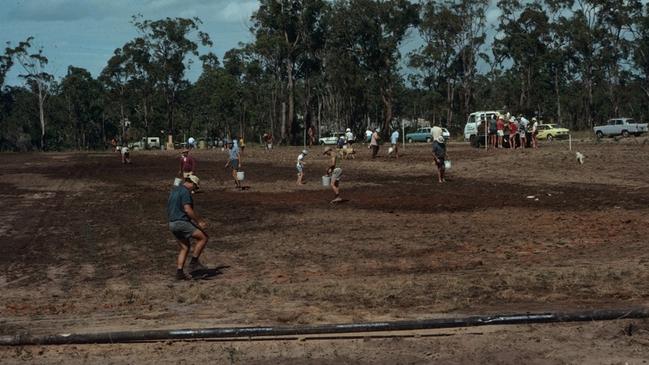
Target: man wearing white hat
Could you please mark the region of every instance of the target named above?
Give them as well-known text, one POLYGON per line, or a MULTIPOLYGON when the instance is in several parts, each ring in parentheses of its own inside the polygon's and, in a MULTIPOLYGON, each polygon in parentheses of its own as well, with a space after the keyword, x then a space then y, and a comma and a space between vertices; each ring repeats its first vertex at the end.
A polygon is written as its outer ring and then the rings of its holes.
POLYGON ((345 136, 346 142, 349 148, 354 143, 355 139, 355 137, 350 128, 347 128, 346 131, 345 136))
POLYGON ((304 171, 303 171, 305 163, 304 160, 307 154, 308 154, 308 150, 304 149, 306 150, 302 150, 301 154, 298 155, 297 160, 296 168, 297 170, 297 185, 301 185, 305 184, 304 179, 304 171))
POLYGON ((168 224, 170 230, 177 240, 179 248, 179 253, 177 259, 176 280, 184 280, 192 278, 192 272, 195 276, 208 269, 200 263, 199 258, 208 241, 208 237, 204 230, 207 226, 207 222, 194 210, 192 192, 196 191, 199 187, 199 178, 195 175, 190 175, 185 178, 183 183, 173 188, 169 196, 167 204, 168 224), (189 274, 184 273, 184 265, 191 246, 191 238, 195 241, 194 248, 188 270, 189 274))
POLYGON ((445 142, 443 136, 438 136, 436 140, 433 143, 433 156, 438 172, 438 179, 439 183, 445 182, 445 159, 447 158, 445 142))

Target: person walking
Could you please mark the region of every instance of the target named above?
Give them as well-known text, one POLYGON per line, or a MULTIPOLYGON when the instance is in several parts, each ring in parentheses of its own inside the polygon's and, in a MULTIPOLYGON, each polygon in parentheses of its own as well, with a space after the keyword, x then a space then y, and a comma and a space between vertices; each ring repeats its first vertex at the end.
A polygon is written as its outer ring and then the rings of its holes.
POLYGON ((345 136, 346 142, 348 147, 352 147, 352 145, 355 141, 355 137, 353 133, 350 128, 347 128, 346 131, 345 136))
POLYGON ((129 148, 125 145, 123 146, 122 146, 120 150, 122 162, 122 164, 131 164, 130 153, 130 152, 129 148))
POLYGON ((532 132, 531 130, 532 138, 532 147, 534 148, 538 148, 538 142, 537 138, 538 130, 538 122, 535 116, 532 119, 532 132))
POLYGON ((199 258, 205 247, 208 241, 208 236, 205 231, 207 223, 194 209, 192 193, 199 188, 199 178, 195 175, 188 175, 185 179, 183 183, 173 188, 169 196, 167 204, 168 225, 171 232, 177 240, 179 251, 177 258, 176 280, 184 280, 201 277, 200 272, 208 269, 200 263, 199 258), (190 249, 192 238, 195 242, 194 248, 188 268, 188 274, 184 270, 184 265, 190 249), (193 278, 191 273, 194 273, 193 278))
POLYGON ((519 117, 519 136, 521 144, 521 148, 524 149, 526 148, 527 140, 528 129, 529 121, 521 114, 519 117))
POLYGON ((305 163, 304 160, 307 154, 308 154, 308 150, 304 149, 306 150, 302 150, 301 154, 298 155, 297 160, 296 168, 297 170, 297 185, 301 185, 305 184, 304 179, 304 167, 305 163))
POLYGON ((489 120, 489 126, 488 133, 489 145, 494 148, 496 148, 497 144, 497 123, 496 116, 494 115, 493 114, 489 120))
POLYGON ((393 152, 395 154, 395 158, 398 159, 399 158, 398 147, 399 132, 396 128, 392 133, 390 137, 390 141, 391 145, 390 149, 388 151, 388 155, 385 157, 389 157, 393 152))
POLYGON ((503 116, 499 114, 498 117, 496 127, 497 125, 497 148, 503 148, 503 146, 504 128, 505 128, 503 116))
POLYGON ((237 143, 233 140, 228 143, 229 153, 229 158, 225 165, 226 169, 229 166, 231 169, 231 174, 234 180, 237 189, 241 189, 241 183, 238 178, 237 174, 240 170, 242 166, 241 161, 241 157, 239 148, 237 143))
POLYGON ((189 155, 189 148, 185 147, 181 152, 181 156, 179 160, 180 162, 180 166, 178 176, 182 178, 185 178, 190 175, 194 175, 195 170, 196 166, 196 161, 193 157, 189 155))
POLYGON ((509 138, 508 140, 510 149, 514 149, 517 147, 518 125, 516 119, 512 116, 509 122, 508 129, 509 127, 509 138))
POLYGON ((335 150, 330 147, 326 147, 322 155, 326 155, 330 157, 328 167, 326 172, 327 176, 331 177, 330 185, 335 195, 334 199, 329 202, 332 204, 343 201, 340 197, 340 191, 339 182, 342 174, 341 161, 338 151, 335 150))
POLYGON ((379 150, 379 146, 378 142, 380 139, 380 137, 378 133, 380 129, 374 128, 373 132, 371 136, 370 146, 372 150, 372 154, 371 157, 372 159, 376 158, 377 155, 379 150))
POLYGON ((438 174, 438 182, 441 183, 446 182, 445 177, 445 161, 447 157, 446 148, 445 142, 443 137, 439 136, 433 143, 433 149, 432 147, 434 161, 437 168, 438 174))

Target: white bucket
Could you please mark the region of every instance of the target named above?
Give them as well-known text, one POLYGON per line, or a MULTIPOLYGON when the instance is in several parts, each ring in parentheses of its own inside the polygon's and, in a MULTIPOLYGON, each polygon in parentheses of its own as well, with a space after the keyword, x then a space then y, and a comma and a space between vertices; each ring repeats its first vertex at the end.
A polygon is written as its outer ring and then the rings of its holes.
POLYGON ((175 178, 173 184, 175 186, 179 186, 183 180, 179 178, 175 178))
POLYGON ((242 181, 245 179, 245 175, 244 171, 238 171, 237 174, 237 180, 242 181))
POLYGON ((331 177, 329 176, 322 176, 322 186, 330 186, 331 182, 331 177))
POLYGON ((450 170, 452 165, 450 160, 446 160, 444 161, 445 169, 446 170, 450 170))

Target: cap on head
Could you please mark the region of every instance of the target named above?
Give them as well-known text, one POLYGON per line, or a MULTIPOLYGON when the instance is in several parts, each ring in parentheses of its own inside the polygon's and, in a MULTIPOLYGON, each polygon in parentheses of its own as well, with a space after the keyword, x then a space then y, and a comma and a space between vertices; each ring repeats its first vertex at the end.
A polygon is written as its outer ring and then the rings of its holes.
POLYGON ((189 151, 190 150, 186 147, 185 146, 182 150, 182 153, 188 153, 189 151))
POLYGON ((308 150, 304 149, 303 151, 302 149, 302 154, 307 155, 308 154, 308 150))
POLYGON ((192 183, 196 185, 196 187, 200 187, 199 186, 200 179, 195 175, 190 175, 186 177, 186 180, 188 180, 192 182, 192 183))
POLYGON ((323 154, 325 154, 333 150, 332 149, 331 147, 326 147, 323 152, 323 154))
POLYGON ((445 142, 443 136, 438 136, 437 135, 436 140, 438 143, 443 143, 445 142))
POLYGON ((348 128, 347 127, 346 132, 351 132, 351 130, 352 129, 348 128))

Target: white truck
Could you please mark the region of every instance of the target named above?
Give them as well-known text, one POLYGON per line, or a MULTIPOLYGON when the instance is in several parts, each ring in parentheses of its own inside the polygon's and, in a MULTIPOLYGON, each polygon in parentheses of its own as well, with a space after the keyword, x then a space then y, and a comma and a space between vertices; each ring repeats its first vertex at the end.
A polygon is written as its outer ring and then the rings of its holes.
POLYGON ((608 120, 605 124, 593 127, 594 132, 598 138, 602 138, 605 136, 613 137, 614 136, 621 135, 627 137, 632 134, 638 136, 648 131, 648 123, 636 123, 632 118, 614 118, 608 120))
POLYGON ((470 114, 467 119, 467 122, 464 128, 464 137, 465 141, 470 141, 472 146, 477 147, 484 144, 485 134, 485 125, 480 124, 483 119, 488 122, 491 118, 496 116, 498 114, 504 114, 499 111, 479 111, 470 114))
POLYGON ((160 143, 160 138, 158 137, 143 137, 140 141, 129 144, 129 147, 133 149, 133 150, 154 149, 160 149, 161 144, 160 143))

